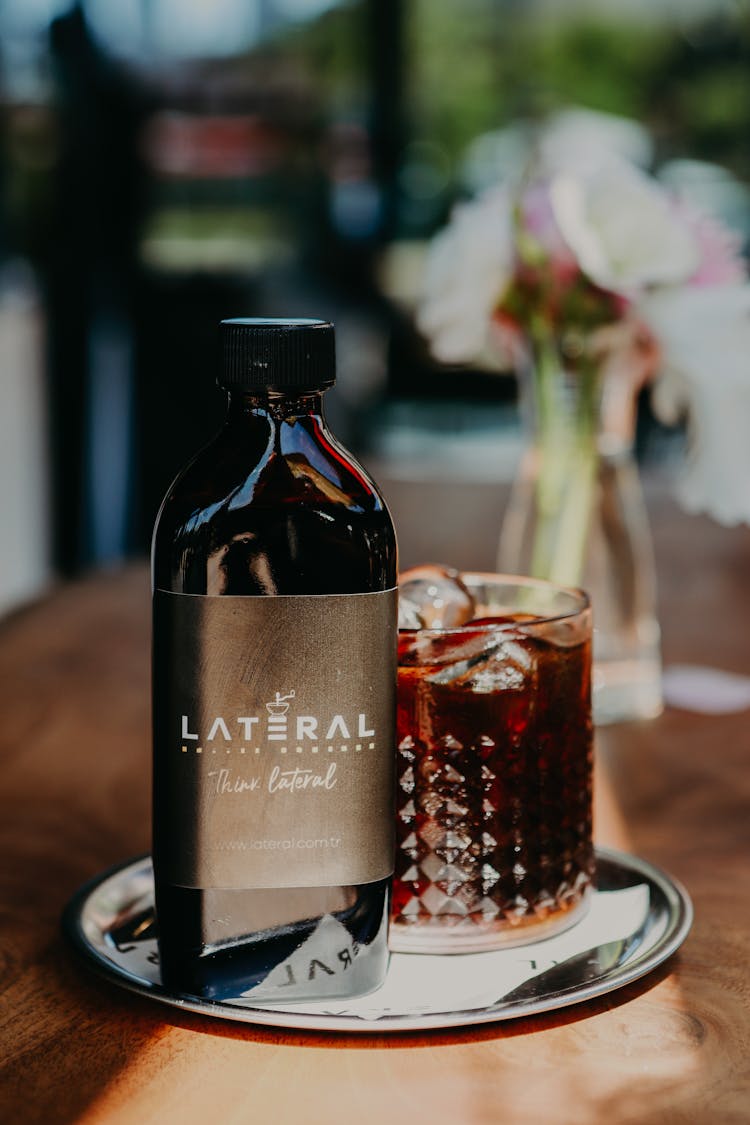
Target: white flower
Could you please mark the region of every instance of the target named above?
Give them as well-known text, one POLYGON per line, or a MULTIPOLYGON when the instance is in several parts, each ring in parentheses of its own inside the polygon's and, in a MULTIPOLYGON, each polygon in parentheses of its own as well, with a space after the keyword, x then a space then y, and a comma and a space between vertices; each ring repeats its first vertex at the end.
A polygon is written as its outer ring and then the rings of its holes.
POLYGON ((664 367, 651 395, 656 414, 666 424, 673 424, 687 413, 689 446, 687 468, 679 486, 680 500, 690 512, 706 512, 723 524, 750 523, 750 285, 665 290, 639 303, 638 311, 660 342, 664 367))
POLYGON ((505 189, 494 189, 475 200, 456 206, 449 224, 433 241, 428 258, 423 293, 417 319, 418 328, 429 338, 433 355, 445 362, 460 363, 476 359, 489 348, 493 313, 511 277, 513 263, 512 202, 505 189))
POLYGON ((563 169, 578 169, 584 164, 600 163, 604 155, 618 157, 641 167, 646 167, 652 162, 653 144, 646 129, 639 123, 631 119, 578 106, 571 106, 551 116, 542 130, 538 140, 538 154, 539 170, 542 175, 551 175, 563 169))
POLYGON ((600 287, 629 296, 646 286, 686 282, 699 265, 698 247, 688 226, 672 207, 669 196, 650 179, 632 166, 613 158, 573 172, 562 172, 553 179, 550 190, 553 211, 563 237, 578 259, 583 271, 600 287))

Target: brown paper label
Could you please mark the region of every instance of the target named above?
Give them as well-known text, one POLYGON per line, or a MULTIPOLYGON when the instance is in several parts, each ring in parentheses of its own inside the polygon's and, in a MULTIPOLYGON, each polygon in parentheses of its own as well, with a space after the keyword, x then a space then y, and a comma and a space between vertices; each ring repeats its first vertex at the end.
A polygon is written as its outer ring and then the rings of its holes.
POLYGON ((179 885, 198 888, 255 888, 354 885, 388 877, 393 871, 396 590, 368 594, 256 597, 183 595, 157 591, 154 596, 154 860, 160 877, 179 885))

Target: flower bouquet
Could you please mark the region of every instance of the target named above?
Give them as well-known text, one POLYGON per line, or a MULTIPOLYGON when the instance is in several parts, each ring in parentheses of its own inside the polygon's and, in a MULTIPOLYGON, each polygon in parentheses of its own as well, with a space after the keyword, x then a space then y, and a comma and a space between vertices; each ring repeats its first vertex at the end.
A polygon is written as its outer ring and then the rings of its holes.
POLYGON ((523 175, 497 183, 475 200, 457 206, 447 227, 434 238, 417 322, 439 360, 454 363, 489 359, 518 373, 531 437, 500 536, 500 568, 589 588, 593 598, 595 621, 595 706, 599 719, 654 715, 661 708, 659 642, 650 536, 632 448, 637 394, 650 383, 655 414, 668 425, 688 417, 688 458, 678 491, 685 506, 728 523, 750 520, 750 291, 737 240, 721 223, 675 196, 621 154, 602 146, 569 159, 543 136, 523 175))

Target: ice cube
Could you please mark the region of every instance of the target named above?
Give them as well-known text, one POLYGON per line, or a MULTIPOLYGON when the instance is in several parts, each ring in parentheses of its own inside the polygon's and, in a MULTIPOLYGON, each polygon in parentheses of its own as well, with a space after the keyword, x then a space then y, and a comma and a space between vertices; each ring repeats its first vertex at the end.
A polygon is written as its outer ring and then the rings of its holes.
POLYGON ((483 663, 477 663, 464 683, 474 691, 479 693, 528 690, 534 670, 534 661, 532 655, 523 645, 511 640, 506 640, 483 663))
POLYGON ((418 605, 413 601, 399 592, 398 603, 398 628, 405 630, 417 630, 423 628, 423 622, 420 614, 418 605))
POLYGON ((472 619, 475 610, 474 599, 455 570, 440 565, 426 565, 409 569, 399 576, 399 603, 408 607, 403 618, 410 620, 419 619, 420 625, 401 625, 402 628, 422 627, 428 629, 454 628, 462 626, 472 619))
POLYGON ((429 682, 443 684, 452 683, 477 693, 486 693, 512 690, 519 691, 527 687, 534 670, 533 654, 522 644, 514 640, 504 639, 495 635, 495 643, 489 643, 482 653, 453 663, 428 677, 429 682))
POLYGON ((399 665, 404 666, 430 666, 453 665, 458 662, 466 663, 469 659, 483 656, 496 641, 496 635, 485 630, 473 630, 470 625, 448 633, 432 632, 424 630, 411 635, 402 633, 399 639, 399 665))

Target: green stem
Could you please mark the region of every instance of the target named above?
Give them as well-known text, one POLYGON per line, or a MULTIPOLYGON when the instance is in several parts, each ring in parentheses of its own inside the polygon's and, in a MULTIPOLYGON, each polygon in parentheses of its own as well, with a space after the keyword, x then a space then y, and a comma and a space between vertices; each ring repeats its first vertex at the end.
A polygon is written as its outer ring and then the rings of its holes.
POLYGON ((538 473, 536 483, 536 523, 532 547, 531 570, 533 575, 566 584, 581 584, 592 508, 595 498, 597 471, 597 434, 599 379, 596 365, 579 358, 569 386, 565 382, 566 376, 556 340, 540 325, 535 325, 535 392, 538 432, 538 473))

